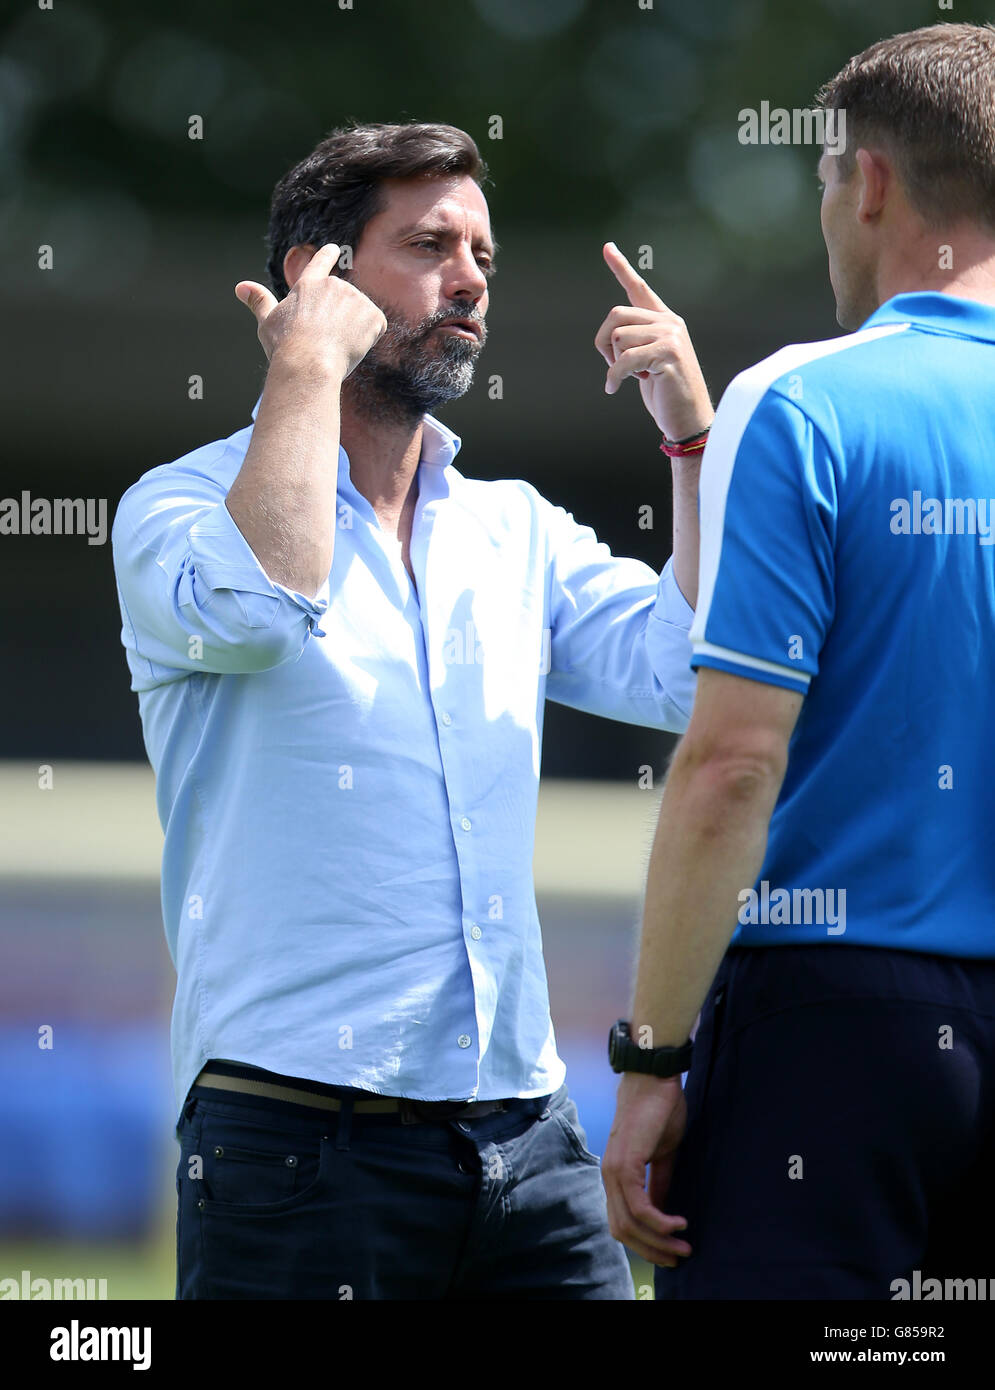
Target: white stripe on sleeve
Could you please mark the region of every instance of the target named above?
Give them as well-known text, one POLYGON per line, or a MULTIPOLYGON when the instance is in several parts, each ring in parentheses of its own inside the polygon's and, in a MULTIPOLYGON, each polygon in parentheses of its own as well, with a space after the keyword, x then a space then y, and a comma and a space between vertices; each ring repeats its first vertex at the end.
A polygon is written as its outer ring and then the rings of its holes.
POLYGON ((787 346, 737 376, 727 389, 719 405, 703 456, 699 490, 701 527, 698 596, 694 620, 689 635, 692 645, 703 640, 720 563, 727 497, 740 443, 753 414, 773 382, 787 373, 809 362, 906 329, 908 323, 888 324, 819 342, 787 346))

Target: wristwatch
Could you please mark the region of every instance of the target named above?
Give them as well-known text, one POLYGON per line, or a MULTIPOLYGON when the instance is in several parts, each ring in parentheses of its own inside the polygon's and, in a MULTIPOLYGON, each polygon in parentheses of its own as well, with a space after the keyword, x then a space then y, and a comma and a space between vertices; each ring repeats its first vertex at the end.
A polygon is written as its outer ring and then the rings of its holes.
POLYGON ((654 1075, 659 1078, 673 1077, 689 1070, 694 1045, 691 1040, 679 1048, 670 1047, 644 1048, 632 1039, 629 1021, 618 1020, 610 1030, 608 1054, 611 1067, 616 1073, 635 1072, 654 1075))

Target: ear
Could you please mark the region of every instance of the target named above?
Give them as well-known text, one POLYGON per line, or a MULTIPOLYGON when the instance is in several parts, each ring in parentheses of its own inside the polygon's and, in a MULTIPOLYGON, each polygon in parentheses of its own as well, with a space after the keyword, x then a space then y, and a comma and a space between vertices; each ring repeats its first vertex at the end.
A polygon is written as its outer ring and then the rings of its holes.
POLYGON ((283 264, 283 272, 288 288, 292 288, 315 253, 317 248, 308 243, 292 247, 286 254, 283 264))
POLYGON ((871 151, 865 148, 858 148, 855 156, 860 185, 859 196, 856 210, 859 221, 866 222, 874 220, 883 210, 889 194, 894 190, 897 180, 893 165, 881 151, 871 151))

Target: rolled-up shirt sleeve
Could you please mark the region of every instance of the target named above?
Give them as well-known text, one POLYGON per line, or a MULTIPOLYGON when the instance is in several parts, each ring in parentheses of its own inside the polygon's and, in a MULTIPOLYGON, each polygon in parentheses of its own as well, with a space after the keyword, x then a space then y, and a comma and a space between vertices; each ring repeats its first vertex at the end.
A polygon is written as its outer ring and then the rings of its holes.
POLYGON ((666 563, 660 575, 655 603, 648 621, 646 642, 649 659, 660 683, 670 690, 672 699, 682 712, 685 728, 692 709, 696 685, 696 675, 691 666, 690 630, 695 612, 688 603, 677 582, 671 557, 666 563))
POLYGON ((691 649, 688 635, 693 615, 674 578, 671 559, 659 574, 639 560, 614 556, 608 546, 561 508, 552 508, 550 600, 551 629, 548 698, 601 716, 682 733, 690 717, 697 677, 690 667, 691 649))
POLYGON ((298 657, 311 636, 324 636, 318 623, 329 602, 328 580, 312 599, 270 580, 228 510, 223 494, 208 498, 195 495, 202 487, 165 493, 161 482, 154 489, 139 482, 122 497, 112 531, 114 563, 123 624, 122 637, 133 673, 133 689, 147 689, 194 672, 233 674, 266 670, 298 657))

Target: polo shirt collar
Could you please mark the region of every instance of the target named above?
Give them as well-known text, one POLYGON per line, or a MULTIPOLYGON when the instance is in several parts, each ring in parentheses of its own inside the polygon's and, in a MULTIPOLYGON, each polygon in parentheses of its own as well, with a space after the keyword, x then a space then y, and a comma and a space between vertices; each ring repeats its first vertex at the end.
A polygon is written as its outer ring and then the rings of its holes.
POLYGON ((941 331, 995 342, 995 305, 938 292, 912 292, 896 295, 882 305, 861 325, 862 329, 898 322, 914 322, 925 323, 941 331))

